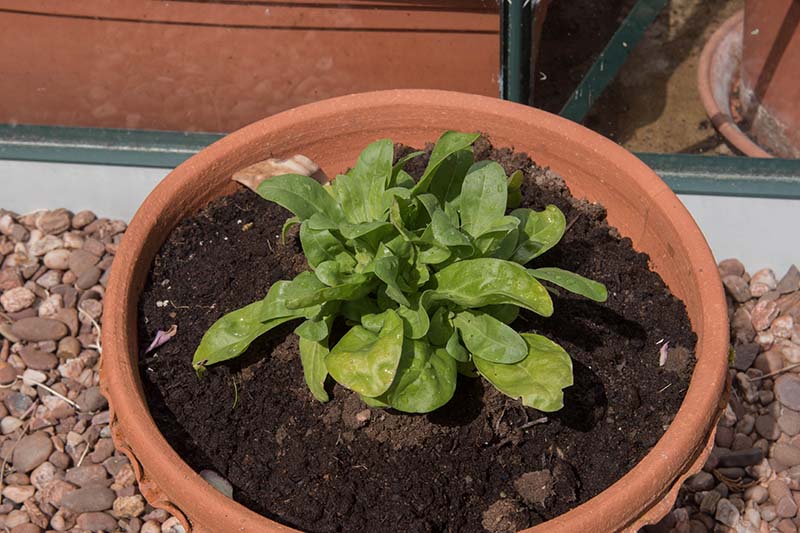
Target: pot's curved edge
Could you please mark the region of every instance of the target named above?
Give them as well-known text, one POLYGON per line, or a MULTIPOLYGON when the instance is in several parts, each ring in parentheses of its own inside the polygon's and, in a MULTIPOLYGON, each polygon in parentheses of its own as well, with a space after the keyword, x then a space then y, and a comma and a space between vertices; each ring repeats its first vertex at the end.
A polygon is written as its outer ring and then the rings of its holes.
MULTIPOLYGON (((715 66, 718 61, 718 54, 721 43, 731 34, 737 32, 741 35, 744 25, 744 10, 740 10, 725 21, 712 35, 703 48, 698 65, 697 78, 698 90, 705 110, 713 125, 719 133, 744 154, 750 157, 765 158, 775 157, 759 146, 742 131, 732 118, 729 106, 725 107, 714 97, 714 74, 715 66)), ((740 62, 741 58, 735 58, 736 64, 740 62)))
POLYGON ((719 410, 712 423, 712 427, 705 442, 705 447, 701 450, 693 464, 670 486, 665 488, 665 492, 663 498, 657 502, 639 519, 626 528, 630 533, 636 533, 644 526, 656 524, 670 512, 676 501, 680 490, 684 482, 703 468, 715 444, 717 425, 729 400, 733 382, 728 374, 724 393, 719 403, 719 410))
MULTIPOLYGON (((715 346, 724 343, 727 352, 727 326, 722 289, 715 263, 698 228, 678 199, 652 171, 631 154, 612 142, 571 123, 543 112, 484 97, 441 91, 420 90, 416 91, 386 91, 341 97, 332 100, 339 108, 434 101, 446 106, 479 105, 509 118, 519 114, 531 114, 565 136, 575 134, 588 142, 597 153, 613 152, 624 160, 625 165, 638 170, 650 194, 660 198, 659 207, 675 213, 697 249, 691 253, 697 257, 709 305, 708 316, 721 318, 725 331, 705 331, 710 340, 706 344, 715 346)), ((152 213, 179 208, 169 194, 183 175, 199 172, 209 172, 218 166, 214 159, 224 154, 236 156, 238 142, 266 128, 262 120, 216 143, 179 167, 154 190, 136 216, 119 249, 116 264, 122 263, 123 267, 112 269, 103 335, 104 345, 115 353, 136 353, 136 340, 127 329, 127 310, 121 302, 136 301, 141 287, 134 287, 132 281, 133 266, 139 253, 144 249, 147 234, 160 222, 152 213)), ((126 431, 124 420, 118 425, 127 435, 131 451, 137 455, 142 453, 172 464, 179 473, 166 472, 175 481, 181 481, 209 505, 216 506, 232 519, 235 515, 242 525, 259 524, 259 530, 295 531, 266 519, 219 494, 183 462, 158 431, 141 396, 132 399, 115 397, 125 387, 141 390, 138 375, 124 365, 121 357, 104 358, 103 375, 106 391, 117 412, 123 412, 129 421, 134 418, 147 429, 156 433, 154 442, 147 442, 141 431, 126 431)), ((702 399, 694 386, 701 414, 687 410, 685 400, 675 421, 651 452, 630 472, 608 490, 616 488, 634 472, 651 466, 661 474, 665 468, 676 472, 674 479, 685 473, 708 443, 707 438, 699 437, 674 439, 679 425, 685 426, 690 418, 697 427, 712 428, 718 411, 710 407, 704 415, 705 404, 722 394, 725 370, 719 354, 709 353, 698 365, 711 381, 705 385, 702 399), (667 465, 671 458, 664 440, 674 440, 677 446, 690 447, 688 464, 667 465)), ((546 524, 551 532, 561 525, 563 531, 578 512, 588 513, 595 520, 604 513, 602 506, 613 501, 614 495, 602 493, 572 511, 546 524)), ((266 120, 271 122, 289 121, 302 117, 321 115, 321 102, 291 110, 266 120)), ((661 496, 636 512, 652 509, 661 496)), ((693 394, 691 385, 686 399, 693 394)), ((196 198, 185 203, 198 203, 196 198)), ((180 499, 189 495, 179 493, 180 499)))

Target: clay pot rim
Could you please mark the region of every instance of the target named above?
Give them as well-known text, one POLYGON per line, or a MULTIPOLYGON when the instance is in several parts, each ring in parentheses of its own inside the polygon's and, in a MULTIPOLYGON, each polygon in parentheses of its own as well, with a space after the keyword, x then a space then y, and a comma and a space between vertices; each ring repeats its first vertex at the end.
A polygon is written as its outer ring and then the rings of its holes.
MULTIPOLYGON (((707 42, 702 51, 698 67, 698 75, 697 79, 698 89, 705 110, 713 125, 721 135, 739 150, 749 157, 766 158, 775 157, 755 143, 734 121, 729 108, 715 98, 713 90, 714 83, 713 74, 713 69, 718 59, 718 50, 723 40, 731 34, 737 32, 742 33, 744 24, 744 10, 740 10, 730 17, 715 31, 707 42)), ((741 57, 734 59, 738 65, 741 61, 741 57)))
MULTIPOLYGON (((679 229, 699 283, 703 313, 702 323, 692 325, 702 336, 695 351, 699 356, 688 391, 674 421, 650 452, 630 471, 603 492, 574 509, 544 524, 547 530, 571 531, 570 524, 579 516, 591 516, 602 524, 604 516, 625 514, 631 529, 659 520, 672 505, 681 481, 700 468, 711 446, 716 417, 708 413, 719 413, 727 374, 728 333, 725 300, 716 264, 703 236, 683 204, 649 167, 619 145, 577 124, 544 111, 488 97, 436 90, 389 90, 345 96, 310 104, 275 115, 230 134, 180 165, 155 188, 136 213, 117 252, 117 263, 135 265, 152 228, 159 224, 159 215, 169 204, 179 201, 170 194, 185 177, 219 167, 222 161, 242 151, 247 142, 261 137, 261 132, 295 121, 323 124, 333 116, 347 115, 350 111, 393 106, 437 106, 453 112, 474 107, 513 122, 521 117, 538 123, 558 137, 572 137, 607 159, 613 159, 636 175, 640 186, 652 198, 659 198, 654 207, 668 214, 679 229), (625 510, 635 506, 634 514, 625 510)), ((144 400, 137 365, 124 362, 138 359, 136 335, 129 335, 129 322, 136 323, 136 308, 126 303, 137 300, 142 287, 134 287, 126 268, 112 269, 107 291, 103 330, 102 385, 112 409, 112 432, 116 443, 131 459, 144 494, 154 504, 172 511, 189 527, 179 507, 206 515, 208 508, 248 531, 296 531, 259 515, 218 492, 184 462, 159 431, 144 400), (157 473, 161 483, 170 487, 170 501, 138 463, 142 457, 142 464, 156 462, 168 466, 157 473), (109 353, 126 354, 126 357, 111 357, 109 353)))

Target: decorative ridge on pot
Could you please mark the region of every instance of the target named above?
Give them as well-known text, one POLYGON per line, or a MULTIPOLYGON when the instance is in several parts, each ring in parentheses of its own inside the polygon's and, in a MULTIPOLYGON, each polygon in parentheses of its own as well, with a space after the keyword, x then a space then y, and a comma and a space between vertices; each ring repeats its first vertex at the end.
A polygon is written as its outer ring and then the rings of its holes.
POLYGON ((213 199, 236 189, 229 179, 233 172, 270 156, 282 157, 302 152, 330 173, 343 170, 366 143, 385 136, 410 146, 421 146, 436 139, 445 129, 485 132, 495 144, 528 152, 539 163, 562 175, 575 196, 602 202, 608 211, 609 222, 632 239, 637 250, 648 252, 654 269, 659 272, 673 293, 684 301, 698 338, 696 365, 689 388, 675 419, 657 444, 633 469, 606 490, 572 510, 528 531, 603 531, 632 530, 657 521, 671 508, 682 480, 701 468, 713 442, 714 427, 724 402, 729 334, 725 299, 716 264, 700 230, 672 191, 643 163, 620 146, 579 125, 540 110, 487 97, 432 90, 394 90, 344 96, 296 108, 255 123, 220 140, 179 166, 156 187, 135 215, 120 246, 108 286, 103 330, 102 385, 111 405, 114 441, 138 462, 137 475, 150 485, 145 495, 162 508, 168 502, 183 513, 184 526, 198 532, 255 531, 295 531, 259 515, 219 493, 182 460, 159 431, 147 408, 138 371, 137 304, 153 257, 175 224, 213 199))

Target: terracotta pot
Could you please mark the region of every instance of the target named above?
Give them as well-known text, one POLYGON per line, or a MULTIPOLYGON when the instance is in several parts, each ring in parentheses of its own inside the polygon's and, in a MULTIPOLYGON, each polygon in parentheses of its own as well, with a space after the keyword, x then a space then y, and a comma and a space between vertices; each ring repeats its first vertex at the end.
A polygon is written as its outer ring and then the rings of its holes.
POLYGON ((796 0, 747 0, 745 4, 741 68, 740 95, 745 118, 751 125, 751 134, 758 143, 780 157, 800 158, 800 82, 800 3, 796 0))
POLYGON ((186 527, 198 532, 262 532, 291 530, 251 511, 218 493, 184 462, 161 435, 148 412, 139 377, 136 325, 138 299, 153 257, 175 224, 213 199, 235 190, 230 174, 269 155, 288 156, 297 153, 308 155, 330 174, 348 167, 366 144, 383 136, 416 147, 436 139, 444 129, 487 132, 496 144, 529 152, 540 165, 548 166, 563 176, 575 195, 605 204, 610 222, 632 239, 636 249, 649 253, 653 268, 659 272, 674 294, 684 301, 697 336, 697 363, 684 401, 672 424, 653 449, 635 468, 604 492, 575 509, 531 531, 565 532, 634 530, 661 518, 672 506, 681 481, 701 467, 712 445, 715 425, 725 401, 728 334, 726 302, 715 262, 700 231, 678 198, 648 167, 621 147, 579 125, 539 110, 486 97, 439 91, 401 90, 352 95, 311 104, 259 121, 215 143, 177 168, 151 193, 133 219, 120 246, 106 294, 103 332, 102 387, 110 399, 113 440, 132 460, 143 493, 152 504, 178 514, 186 527))
POLYGON ((703 104, 716 129, 733 145, 745 154, 752 157, 800 157, 800 86, 797 82, 800 71, 800 4, 795 0, 747 0, 744 9, 731 17, 714 33, 705 46, 701 55, 698 71, 698 87, 703 104), (743 117, 749 128, 748 134, 741 130, 732 117, 731 104, 731 90, 738 86, 743 117))
POLYGON ((310 102, 354 92, 406 87, 455 90, 497 96, 500 46, 497 0, 290 0, 276 1, 200 0, 164 1, 142 0, 3 0, 0 4, 0 123, 218 132, 230 132, 258 119, 310 102))
POLYGON ((704 47, 700 58, 698 70, 698 88, 702 102, 714 127, 726 140, 743 153, 751 157, 771 158, 773 156, 759 146, 742 131, 733 119, 731 108, 731 90, 739 75, 739 69, 741 61, 742 45, 743 11, 739 11, 723 23, 715 32, 704 47))

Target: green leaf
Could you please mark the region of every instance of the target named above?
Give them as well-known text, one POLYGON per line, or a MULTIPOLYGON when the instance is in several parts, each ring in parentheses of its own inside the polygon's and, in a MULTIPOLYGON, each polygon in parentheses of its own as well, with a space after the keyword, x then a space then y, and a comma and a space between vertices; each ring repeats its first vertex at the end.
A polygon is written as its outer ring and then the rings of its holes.
POLYGON ((475 240, 475 245, 481 256, 488 256, 497 257, 496 253, 502 245, 505 249, 500 252, 505 260, 512 255, 516 247, 518 232, 519 220, 511 216, 505 216, 496 219, 492 226, 488 229, 475 240), (515 238, 512 243, 507 237, 513 234, 515 238))
POLYGON ((564 215, 556 206, 549 205, 540 213, 529 209, 516 209, 510 214, 521 221, 520 226, 519 241, 515 252, 511 260, 524 265, 532 259, 542 254, 557 244, 565 233, 566 223, 564 215))
POLYGON ((296 215, 287 219, 284 223, 282 227, 281 234, 281 243, 285 245, 286 239, 286 235, 289 229, 295 225, 300 224, 300 220, 296 215))
POLYGON ((569 291, 583 296, 597 302, 603 302, 607 300, 608 293, 606 288, 603 284, 576 274, 572 272, 553 267, 545 267, 534 269, 528 269, 529 273, 538 279, 545 280, 569 291))
POLYGON ((448 248, 435 245, 432 245, 420 252, 419 259, 422 263, 435 265, 440 264, 446 261, 451 257, 451 253, 448 248))
POLYGON ((386 284, 386 294, 393 300, 401 305, 410 305, 409 301, 402 289, 409 289, 402 281, 400 277, 400 270, 401 260, 391 252, 387 246, 381 244, 373 264, 375 274, 380 280, 386 284))
POLYGON ((371 275, 361 274, 354 274, 352 277, 352 282, 331 287, 322 286, 322 288, 312 291, 287 299, 286 303, 286 307, 290 309, 296 309, 310 307, 337 300, 353 300, 361 298, 367 295, 374 287, 373 279, 371 275))
POLYGON ((474 162, 474 157, 471 149, 465 149, 454 152, 443 161, 435 172, 429 187, 429 191, 440 201, 441 205, 456 202, 459 198, 461 194, 464 179, 468 171, 474 162))
POLYGON ((447 342, 453 334, 454 330, 449 317, 449 312, 445 306, 439 306, 430 318, 429 329, 427 335, 429 342, 435 346, 445 346, 447 342))
POLYGON ((340 256, 349 254, 343 243, 328 230, 314 230, 310 228, 308 222, 304 221, 300 227, 300 239, 304 254, 310 266, 313 268, 326 261, 338 261, 340 256))
POLYGON ((459 229, 452 225, 451 221, 441 209, 438 209, 433 213, 431 225, 432 230, 435 241, 449 248, 459 248, 459 252, 467 255, 472 252, 473 247, 468 236, 462 233, 459 229))
POLYGON ((307 227, 313 230, 338 230, 340 224, 344 224, 341 222, 335 222, 325 215, 321 213, 316 213, 307 220, 307 227))
POLYGON ((496 304, 512 304, 523 307, 543 316, 550 316, 553 310, 552 301, 545 288, 521 266, 516 263, 492 258, 481 258, 457 262, 445 267, 433 276, 435 290, 431 291, 427 301, 447 300, 464 307, 473 308, 496 304))
MULTIPOLYGON (((382 201, 383 195, 394 173, 393 164, 393 142, 389 139, 383 139, 374 142, 367 146, 360 155, 355 165, 348 174, 361 181, 364 185, 362 190, 367 192, 363 199, 365 203, 366 218, 363 222, 381 219, 385 211, 382 201)), ((346 206, 342 201, 342 207, 346 210, 346 206)))
POLYGON ((511 304, 503 304, 501 305, 491 305, 480 308, 479 310, 494 317, 495 318, 506 324, 510 324, 519 316, 519 307, 511 304))
POLYGON ((331 376, 343 386, 365 396, 377 397, 386 392, 394 379, 402 352, 403 340, 403 322, 393 310, 387 310, 383 326, 379 334, 375 334, 361 326, 355 326, 349 330, 333 348, 326 358, 326 365, 331 376))
POLYGON ((377 314, 381 311, 374 299, 367 297, 356 300, 351 300, 343 302, 341 308, 341 314, 348 320, 355 323, 360 323, 364 315, 377 314))
POLYGON ((476 133, 474 134, 462 133, 454 131, 447 131, 438 139, 431 154, 428 165, 420 179, 414 187, 413 194, 418 194, 427 192, 435 172, 448 156, 454 153, 468 148, 477 140, 480 135, 476 133))
POLYGON ((401 199, 395 198, 389 210, 389 219, 392 224, 404 239, 409 242, 414 241, 414 236, 406 227, 404 213, 407 214, 410 208, 401 199))
POLYGON ((458 362, 463 363, 469 362, 471 358, 470 354, 464 347, 461 342, 458 330, 454 329, 450 337, 447 341, 445 348, 445 352, 453 359, 458 362))
POLYGON ((416 183, 413 177, 404 170, 400 170, 397 175, 395 179, 396 188, 397 187, 405 189, 412 190, 416 183))
POLYGON ((300 314, 285 316, 264 322, 260 321, 264 301, 258 301, 235 311, 226 314, 217 320, 205 333, 193 357, 192 366, 200 377, 208 366, 237 357, 247 349, 253 340, 275 327, 283 323, 301 316, 300 314))
POLYGON ((343 237, 348 240, 360 238, 373 232, 379 232, 385 235, 391 230, 392 226, 389 222, 383 221, 375 221, 359 224, 343 224, 339 225, 338 229, 343 237))
POLYGON ((522 200, 521 187, 524 177, 522 170, 517 170, 511 174, 508 179, 508 191, 507 208, 514 209, 518 207, 522 200))
POLYGON ((389 222, 366 222, 363 224, 343 224, 339 227, 339 231, 345 239, 357 239, 362 238, 374 233, 378 234, 376 240, 380 241, 383 239, 393 231, 392 226, 389 222))
POLYGON ((427 312, 423 306, 419 304, 420 297, 417 293, 412 296, 409 306, 400 305, 397 311, 398 315, 402 318, 405 328, 405 336, 411 339, 421 339, 429 332, 430 322, 427 312))
POLYGON ((361 278, 354 279, 354 276, 360 276, 362 275, 354 272, 355 261, 349 256, 340 256, 340 259, 321 262, 315 269, 316 276, 321 282, 330 287, 351 283, 361 278))
POLYGON ((305 380, 313 396, 320 402, 328 402, 329 396, 324 386, 328 374, 325 359, 329 352, 327 345, 327 338, 319 341, 315 341, 307 339, 301 336, 299 340, 299 345, 300 357, 305 380))
POLYGON ((309 319, 304 321, 295 329, 295 333, 302 339, 319 342, 328 337, 333 317, 326 317, 328 318, 316 319, 309 319))
POLYGON ((369 407, 376 408, 385 408, 392 407, 387 403, 383 402, 376 398, 372 398, 361 395, 359 395, 360 399, 369 407))
MULTIPOLYGON (((402 157, 393 165, 392 172, 392 177, 390 182, 390 186, 400 185, 396 182, 398 181, 398 176, 404 168, 407 163, 413 159, 422 155, 426 152, 422 151, 414 151, 402 157)), ((411 183, 413 187, 413 178, 411 178, 411 183)), ((410 177, 406 172, 405 174, 410 178, 410 177)))
POLYGON ((369 331, 376 334, 380 333, 381 329, 382 329, 385 322, 386 316, 386 312, 382 312, 378 313, 374 313, 366 314, 362 316, 360 321, 362 326, 369 331))
POLYGON ((482 161, 473 165, 470 169, 464 180, 460 198, 460 209, 462 229, 475 239, 493 228, 496 221, 504 216, 506 208, 507 196, 507 180, 504 170, 498 163, 491 161, 482 161))
POLYGON ((371 212, 369 208, 370 198, 370 192, 369 183, 352 175, 345 174, 336 176, 332 183, 332 188, 347 222, 354 224, 366 223, 372 221, 371 212))
POLYGON ((289 308, 287 305, 289 301, 315 292, 324 286, 312 272, 303 272, 290 281, 278 281, 271 286, 266 297, 262 301, 258 302, 261 306, 258 318, 261 322, 287 316, 293 316, 311 318, 319 312, 320 307, 316 305, 309 305, 305 309, 297 308, 289 308))
POLYGON ((397 370, 395 379, 390 388, 380 399, 399 411, 411 413, 426 413, 435 410, 448 402, 453 396, 457 380, 456 363, 441 350, 434 350, 427 342, 416 340, 404 342, 401 360, 397 370))
POLYGON ((547 412, 557 411, 563 407, 563 389, 573 384, 572 365, 570 357, 559 345, 540 335, 530 334, 521 334, 528 347, 528 354, 523 360, 513 364, 500 364, 487 361, 479 357, 474 357, 473 361, 481 374, 501 392, 515 399, 521 398, 523 405, 547 412))
POLYGON ((522 360, 527 354, 527 347, 525 342, 519 334, 512 328, 490 315, 477 311, 464 310, 456 314, 454 325, 458 330, 468 351, 474 355, 492 362, 509 364, 522 360))
POLYGON ((307 176, 291 174, 287 174, 273 177, 262 182, 257 188, 258 194, 267 200, 277 203, 290 211, 301 220, 306 220, 316 213, 322 213, 332 220, 340 221, 344 218, 341 208, 319 182, 307 176))

